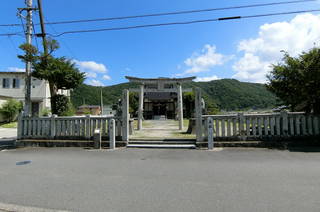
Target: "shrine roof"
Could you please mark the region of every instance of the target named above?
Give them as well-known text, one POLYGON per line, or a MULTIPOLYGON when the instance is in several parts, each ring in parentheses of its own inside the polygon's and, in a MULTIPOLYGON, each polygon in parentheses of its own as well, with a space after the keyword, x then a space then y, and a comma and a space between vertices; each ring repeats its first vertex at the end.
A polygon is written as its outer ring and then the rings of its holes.
POLYGON ((147 83, 167 82, 170 83, 177 82, 175 83, 182 82, 190 82, 197 78, 193 76, 194 77, 178 78, 169 78, 165 77, 153 78, 142 78, 127 76, 124 77, 130 81, 130 82, 147 83))

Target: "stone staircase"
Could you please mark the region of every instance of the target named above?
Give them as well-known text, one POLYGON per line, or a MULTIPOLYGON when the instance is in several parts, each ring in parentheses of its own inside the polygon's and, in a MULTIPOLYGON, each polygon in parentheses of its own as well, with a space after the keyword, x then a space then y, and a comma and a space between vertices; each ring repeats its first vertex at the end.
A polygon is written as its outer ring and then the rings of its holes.
POLYGON ((183 139, 185 140, 177 139, 167 139, 159 140, 153 139, 155 140, 149 139, 130 139, 130 141, 128 143, 127 148, 155 148, 174 149, 194 149, 196 148, 196 144, 195 140, 189 139, 183 139))
MULTIPOLYGON (((131 139, 128 143, 127 148, 159 148, 186 149, 207 148, 207 142, 197 142, 196 144, 196 141, 192 139, 187 139, 183 140, 179 139, 167 139, 161 140, 153 139, 155 140, 149 139, 131 139)), ((214 143, 214 147, 233 147, 254 148, 263 148, 273 146, 275 146, 275 144, 270 142, 264 143, 266 142, 256 141, 215 141, 214 143)))

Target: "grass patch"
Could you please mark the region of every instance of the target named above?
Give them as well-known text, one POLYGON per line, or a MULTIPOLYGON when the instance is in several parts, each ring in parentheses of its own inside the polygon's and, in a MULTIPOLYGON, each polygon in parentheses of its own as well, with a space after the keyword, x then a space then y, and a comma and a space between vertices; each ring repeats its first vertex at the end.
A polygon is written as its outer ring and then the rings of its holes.
POLYGON ((17 122, 12 122, 10 123, 0 124, 0 127, 5 128, 17 128, 17 122))
POLYGON ((184 127, 188 127, 189 125, 189 119, 185 119, 183 120, 184 126, 184 127))

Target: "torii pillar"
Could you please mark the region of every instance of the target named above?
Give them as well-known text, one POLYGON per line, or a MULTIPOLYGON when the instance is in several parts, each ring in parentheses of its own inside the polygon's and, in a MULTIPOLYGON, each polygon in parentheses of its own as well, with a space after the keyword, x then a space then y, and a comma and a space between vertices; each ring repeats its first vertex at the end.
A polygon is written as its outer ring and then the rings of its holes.
POLYGON ((144 84, 141 84, 140 86, 139 99, 138 114, 138 130, 142 130, 143 113, 144 95, 144 84))
POLYGON ((183 130, 183 102, 182 87, 180 83, 177 84, 178 92, 178 114, 179 126, 179 130, 183 130))

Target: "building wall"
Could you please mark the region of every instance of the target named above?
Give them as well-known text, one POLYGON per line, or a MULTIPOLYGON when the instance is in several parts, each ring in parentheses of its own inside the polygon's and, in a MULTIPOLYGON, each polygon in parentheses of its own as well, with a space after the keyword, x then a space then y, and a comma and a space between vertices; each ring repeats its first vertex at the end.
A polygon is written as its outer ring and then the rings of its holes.
MULTIPOLYGON (((12 73, 0 72, 0 95, 4 96, 13 97, 14 99, 24 101, 25 91, 25 75, 26 74, 17 72, 18 73, 12 73), (19 79, 19 87, 17 88, 13 88, 13 79, 19 79), (9 86, 8 88, 4 88, 3 81, 4 78, 9 80, 9 86)), ((48 85, 47 81, 36 79, 37 78, 32 78, 31 83, 31 97, 32 101, 43 101, 47 96, 46 92, 48 85)))
MULTIPOLYGON (((13 98, 19 101, 20 101, 24 102, 25 96, 25 73, 21 72, 0 72, 0 96, 12 97, 13 98), (3 80, 4 78, 9 79, 9 86, 8 88, 4 88, 3 84, 3 80), (13 79, 19 79, 19 87, 17 88, 13 88, 13 79)), ((50 99, 50 91, 49 84, 47 81, 34 78, 32 78, 31 83, 31 101, 34 102, 39 102, 40 104, 40 110, 46 108, 51 108, 50 99)), ((63 95, 70 96, 70 90, 59 90, 58 93, 63 95)))

